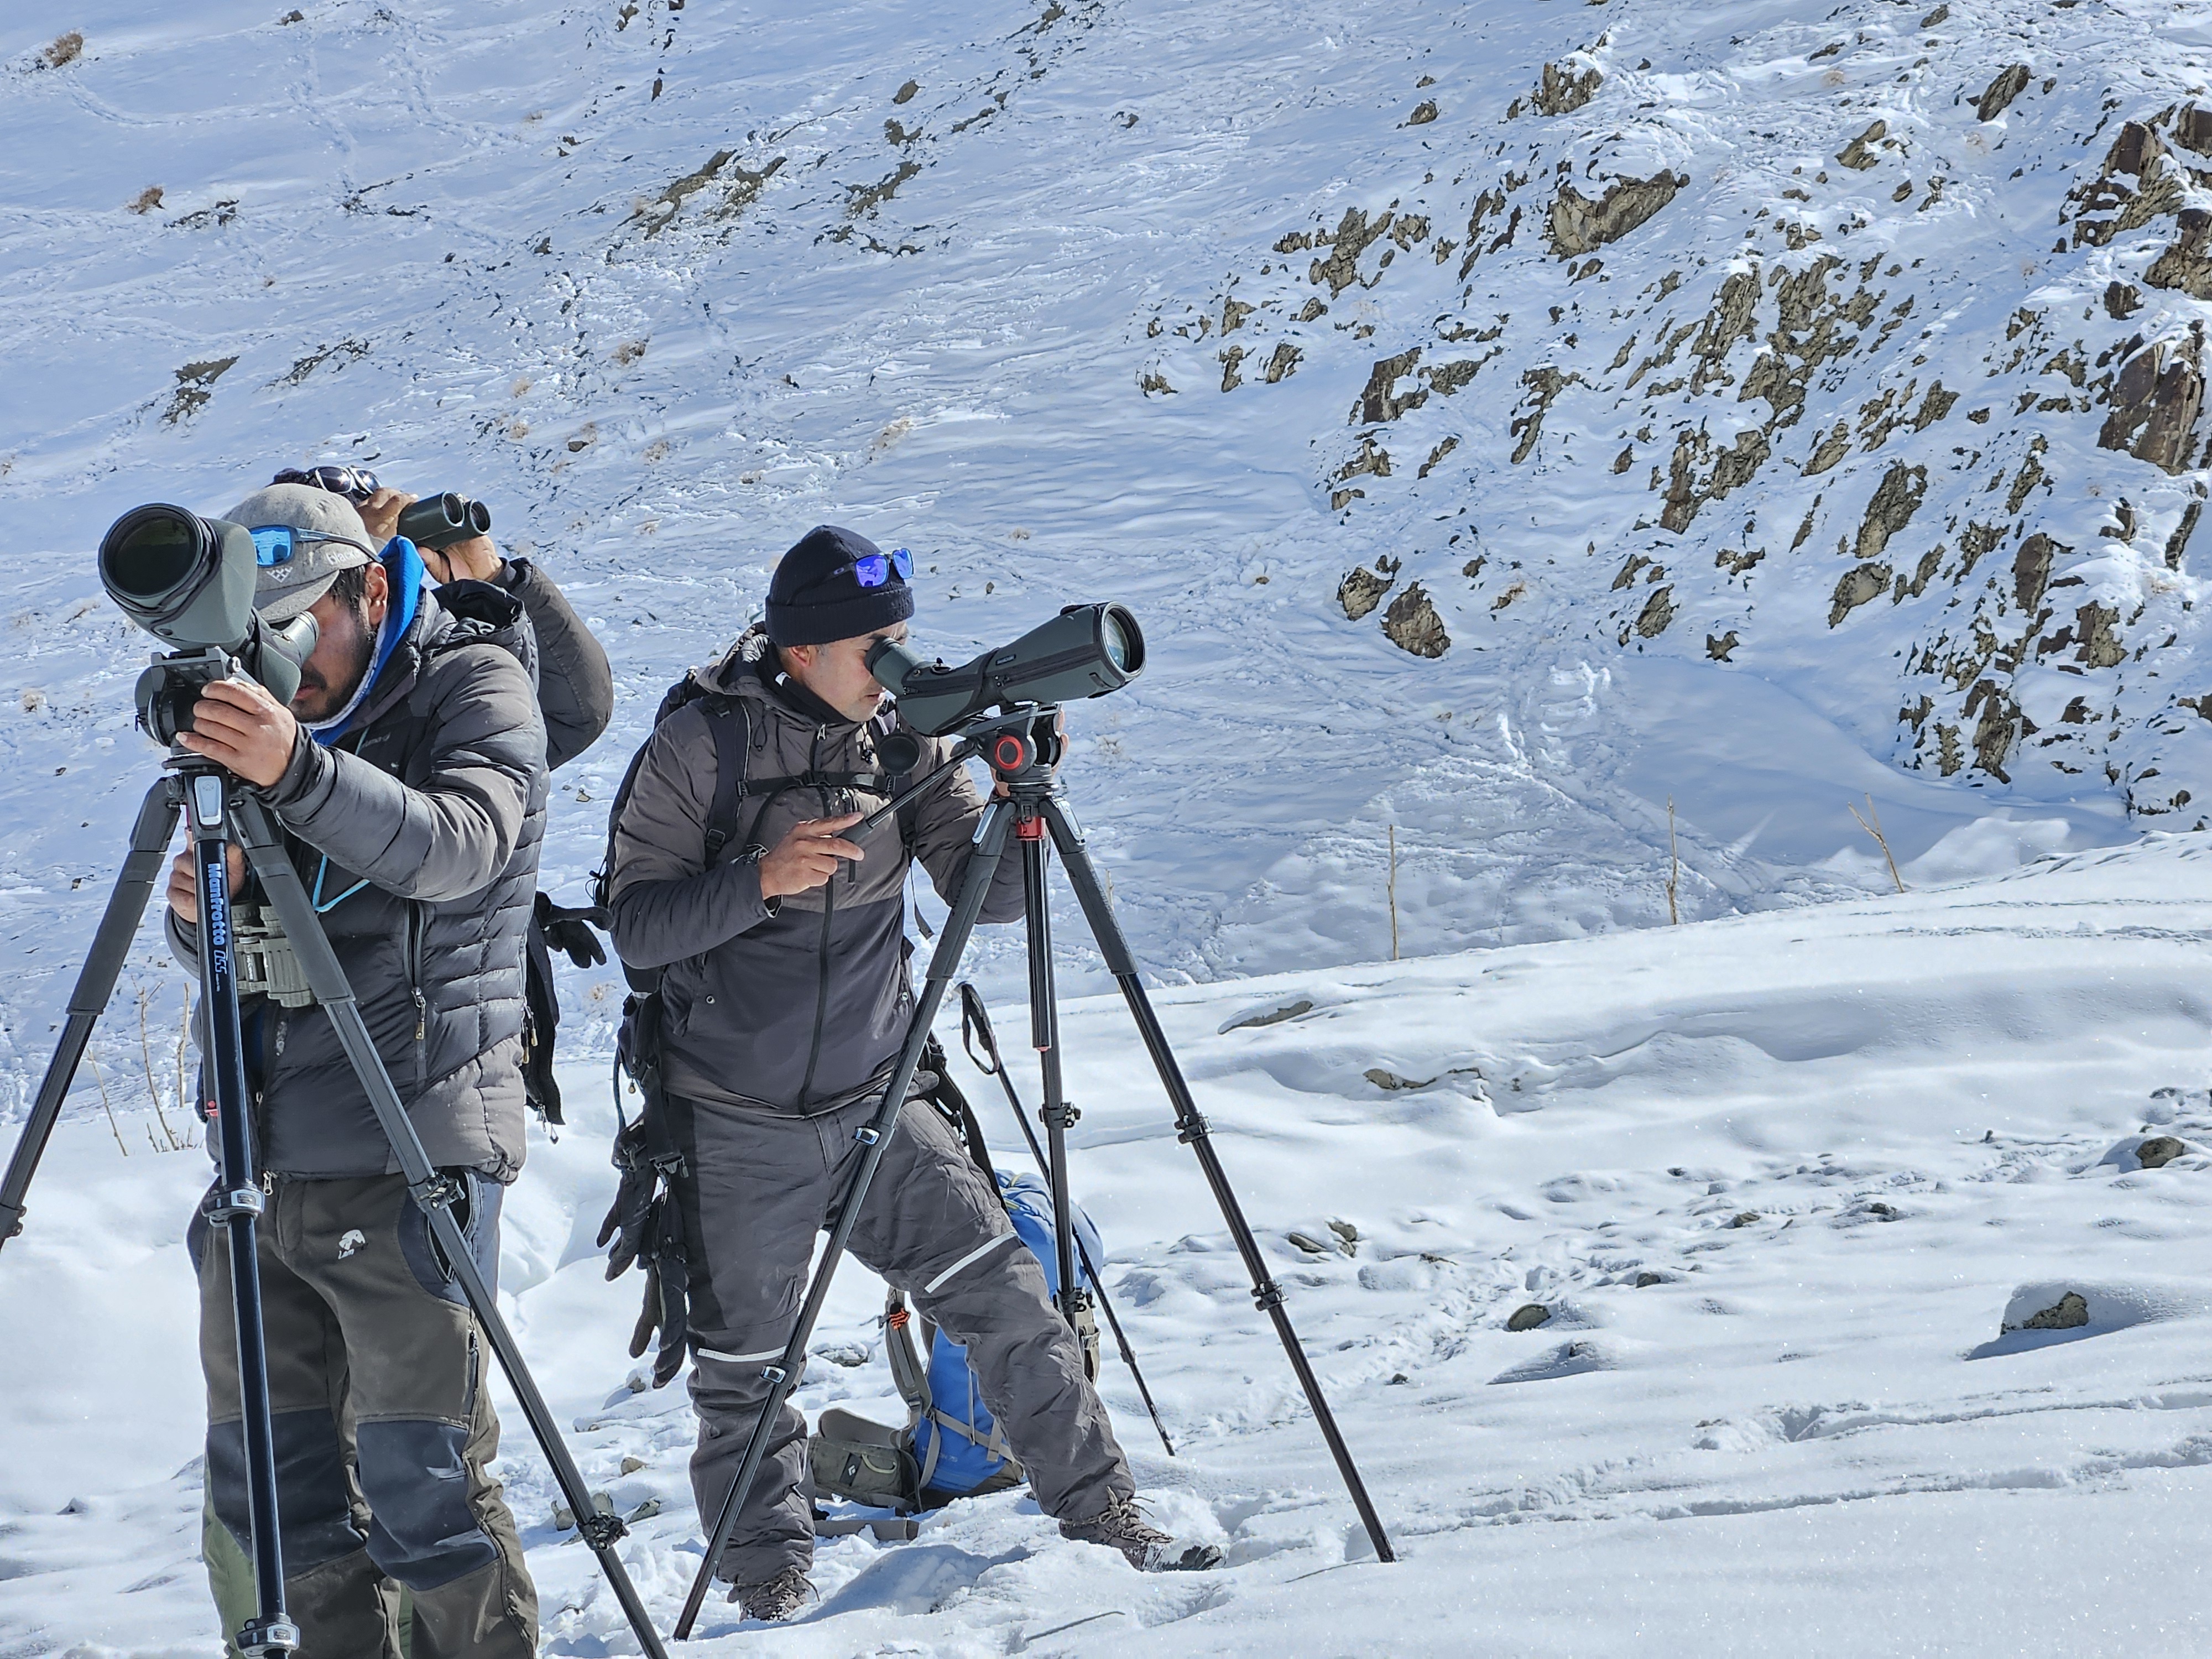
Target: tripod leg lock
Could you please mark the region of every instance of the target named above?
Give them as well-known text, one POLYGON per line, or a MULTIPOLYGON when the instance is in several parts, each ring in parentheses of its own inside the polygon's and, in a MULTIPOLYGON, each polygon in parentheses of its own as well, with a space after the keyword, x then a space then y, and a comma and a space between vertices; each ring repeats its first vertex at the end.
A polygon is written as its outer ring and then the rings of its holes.
POLYGON ((1081 1119, 1081 1111, 1071 1102, 1063 1101, 1056 1104, 1041 1107, 1039 1115, 1048 1127, 1064 1132, 1081 1119))
POLYGON ((234 1645, 248 1659, 263 1659, 263 1656, 298 1652, 301 1645, 301 1634, 297 1626, 286 1619, 279 1617, 266 1620, 255 1620, 243 1626, 236 1635, 234 1645))
POLYGON ((426 1214, 434 1208, 449 1210, 454 1204, 463 1201, 465 1195, 461 1182, 447 1174, 435 1173, 429 1178, 410 1189, 413 1200, 426 1214))
POLYGON ((1177 1121, 1177 1139, 1180 1144, 1188 1145, 1205 1139, 1210 1134, 1210 1125, 1203 1115, 1193 1110, 1177 1121))
POLYGON ((203 1212, 212 1225, 225 1225, 234 1219, 259 1218, 265 1211, 265 1203, 262 1192, 254 1188, 243 1188, 227 1191, 218 1190, 210 1194, 202 1205, 203 1212))
POLYGON ((1251 1293, 1257 1308, 1263 1311, 1270 1312, 1282 1306, 1285 1299, 1284 1292, 1279 1284, 1271 1278, 1263 1279, 1254 1286, 1251 1293))
POLYGON ((628 1534, 629 1528, 620 1516, 597 1510, 579 1523, 579 1532, 587 1545, 596 1550, 606 1549, 628 1534))
POLYGON ((882 1138, 881 1132, 870 1126, 864 1125, 856 1130, 854 1139, 861 1145, 872 1146, 878 1143, 882 1138))
POLYGON ((780 1364, 771 1364, 763 1368, 763 1377, 772 1385, 781 1383, 789 1373, 786 1368, 780 1364))

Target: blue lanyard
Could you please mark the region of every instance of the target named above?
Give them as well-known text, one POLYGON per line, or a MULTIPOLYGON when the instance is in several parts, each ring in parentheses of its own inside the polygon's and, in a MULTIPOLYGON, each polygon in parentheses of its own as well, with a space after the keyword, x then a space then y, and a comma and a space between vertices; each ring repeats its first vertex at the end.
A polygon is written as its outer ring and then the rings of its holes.
POLYGON ((347 890, 325 902, 322 897, 323 885, 329 866, 328 854, 321 856, 312 896, 313 907, 318 915, 326 914, 345 900, 370 884, 366 878, 357 881, 347 890))

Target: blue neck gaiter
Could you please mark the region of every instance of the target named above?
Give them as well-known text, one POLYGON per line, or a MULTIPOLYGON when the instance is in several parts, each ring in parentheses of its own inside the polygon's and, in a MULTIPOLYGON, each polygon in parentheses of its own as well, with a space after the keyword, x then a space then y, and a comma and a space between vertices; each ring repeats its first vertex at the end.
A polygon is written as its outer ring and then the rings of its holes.
POLYGON ((313 741, 327 746, 346 736, 356 714, 365 706, 384 668, 416 617, 428 576, 415 544, 404 538, 394 538, 380 557, 387 573, 392 596, 369 667, 347 705, 327 720, 307 725, 313 741))

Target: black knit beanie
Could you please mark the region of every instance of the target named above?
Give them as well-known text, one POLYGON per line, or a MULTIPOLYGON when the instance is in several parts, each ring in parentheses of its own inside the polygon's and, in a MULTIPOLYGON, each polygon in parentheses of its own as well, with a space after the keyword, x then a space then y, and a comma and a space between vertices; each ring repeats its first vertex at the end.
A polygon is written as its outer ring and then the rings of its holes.
POLYGON ((857 561, 882 552, 865 537, 837 526, 822 526, 811 531, 782 556, 773 576, 767 602, 767 627, 769 638, 778 647, 818 644, 865 635, 909 618, 914 613, 913 592, 894 568, 888 570, 885 584, 872 588, 862 587, 851 567, 857 561))

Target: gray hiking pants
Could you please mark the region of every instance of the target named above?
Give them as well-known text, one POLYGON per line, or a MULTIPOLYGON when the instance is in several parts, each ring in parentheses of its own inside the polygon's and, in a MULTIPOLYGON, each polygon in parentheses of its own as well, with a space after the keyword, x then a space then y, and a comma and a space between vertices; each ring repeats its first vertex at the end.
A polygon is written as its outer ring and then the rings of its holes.
MULTIPOLYGON (((276 1179, 258 1233, 288 1608, 313 1659, 398 1659, 404 1586, 410 1601, 410 1659, 529 1659, 537 1644, 537 1601, 512 1517, 484 1465, 496 1455, 499 1428, 487 1389, 491 1357, 458 1285, 450 1280, 400 1175, 329 1180, 276 1179)), ((228 1239, 197 1217, 187 1237, 200 1273, 202 1360, 210 1401, 205 1480, 213 1517, 248 1552, 245 1454, 228 1239)), ((253 1607, 250 1555, 211 1547, 205 1553, 227 1638, 253 1607)), ((472 1176, 467 1234, 487 1279, 496 1278, 500 1187, 472 1176)))
MULTIPOLYGON (((940 1117, 926 1102, 908 1102, 901 1112, 850 1238, 850 1251, 964 1346, 982 1395, 1046 1512, 1063 1520, 1083 1521, 1133 1492, 1133 1482, 1073 1334, 1050 1303, 1041 1267, 1018 1240, 997 1197, 940 1117)), ((711 1526, 733 1483, 747 1439, 771 1388, 763 1370, 782 1354, 803 1298, 817 1234, 830 1224, 839 1195, 864 1150, 854 1136, 876 1109, 868 1100, 809 1119, 686 1101, 671 1101, 671 1120, 689 1169, 676 1186, 690 1249, 690 1389, 702 1427, 690 1471, 702 1525, 711 1526)), ((812 1488, 802 1413, 787 1402, 720 1565, 724 1578, 754 1584, 812 1559, 812 1488)))

